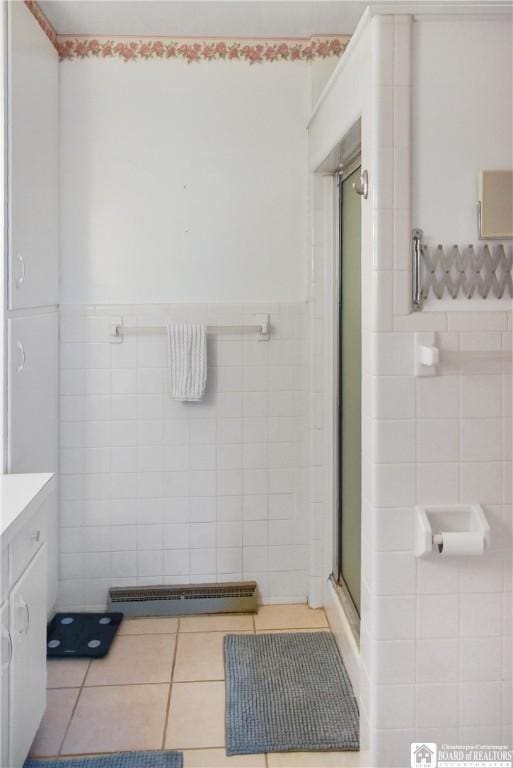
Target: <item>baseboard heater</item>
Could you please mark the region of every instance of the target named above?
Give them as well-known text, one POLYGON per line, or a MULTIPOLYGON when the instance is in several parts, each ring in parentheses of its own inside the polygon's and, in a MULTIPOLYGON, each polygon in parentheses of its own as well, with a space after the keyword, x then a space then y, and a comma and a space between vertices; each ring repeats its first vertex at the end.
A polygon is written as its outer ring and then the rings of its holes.
POLYGON ((211 584, 169 585, 143 587, 109 588, 109 611, 119 611, 128 616, 153 616, 186 615, 208 613, 242 613, 257 612, 256 589, 257 585, 254 581, 211 584))

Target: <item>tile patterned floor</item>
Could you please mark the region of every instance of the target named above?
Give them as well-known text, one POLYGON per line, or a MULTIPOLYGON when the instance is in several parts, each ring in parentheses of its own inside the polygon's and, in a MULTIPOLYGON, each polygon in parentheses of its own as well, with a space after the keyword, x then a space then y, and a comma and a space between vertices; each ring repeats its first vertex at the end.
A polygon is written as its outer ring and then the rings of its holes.
POLYGON ((184 750, 184 768, 350 768, 359 765, 359 755, 354 753, 295 753, 226 757, 224 747, 224 672, 222 648, 225 633, 281 632, 302 630, 327 631, 328 624, 323 610, 313 610, 303 605, 262 606, 257 615, 196 616, 179 619, 169 618, 131 619, 123 622, 107 658, 100 660, 48 661, 48 708, 32 748, 32 755, 40 757, 82 755, 128 750, 160 749, 164 748, 184 750))

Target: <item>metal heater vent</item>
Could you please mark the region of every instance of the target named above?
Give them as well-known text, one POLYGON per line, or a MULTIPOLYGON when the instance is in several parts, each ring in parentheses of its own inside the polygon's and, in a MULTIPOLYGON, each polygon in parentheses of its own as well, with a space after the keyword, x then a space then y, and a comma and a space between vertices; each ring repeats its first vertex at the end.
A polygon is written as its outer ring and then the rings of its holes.
POLYGON ((110 588, 109 593, 109 610, 120 611, 129 616, 172 615, 187 615, 203 613, 214 613, 257 612, 256 593, 256 581, 211 584, 179 585, 124 588, 110 588))

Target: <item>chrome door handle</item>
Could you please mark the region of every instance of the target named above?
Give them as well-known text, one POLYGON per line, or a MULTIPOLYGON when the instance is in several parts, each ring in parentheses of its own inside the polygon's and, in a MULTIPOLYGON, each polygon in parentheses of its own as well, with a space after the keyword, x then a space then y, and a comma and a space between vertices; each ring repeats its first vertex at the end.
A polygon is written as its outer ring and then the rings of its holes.
POLYGON ((16 285, 17 289, 21 289, 25 279, 25 262, 23 257, 21 254, 17 254, 16 257, 20 263, 21 267, 21 273, 19 277, 18 277, 16 281, 16 285))
POLYGON ((16 373, 19 374, 24 370, 26 358, 23 343, 19 340, 17 340, 17 344, 16 344, 18 351, 20 355, 20 361, 16 368, 16 373))

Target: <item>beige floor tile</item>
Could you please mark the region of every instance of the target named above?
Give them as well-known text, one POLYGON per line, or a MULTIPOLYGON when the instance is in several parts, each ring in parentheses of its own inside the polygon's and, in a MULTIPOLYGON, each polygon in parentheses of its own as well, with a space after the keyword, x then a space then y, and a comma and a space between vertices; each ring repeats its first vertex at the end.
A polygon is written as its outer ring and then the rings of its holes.
POLYGON ((117 636, 106 658, 93 660, 89 669, 85 682, 85 686, 133 684, 138 683, 157 683, 170 682, 171 678, 172 664, 176 635, 133 635, 133 636, 117 636))
POLYGON ((361 757, 359 752, 291 752, 289 753, 269 753, 267 757, 269 768, 356 768, 364 765, 360 762, 361 757))
POLYGON ((166 617, 147 617, 142 618, 124 619, 121 624, 117 634, 124 635, 155 634, 173 634, 177 632, 178 626, 178 619, 166 617))
POLYGON ((77 706, 61 750, 61 754, 83 754, 104 752, 161 749, 164 729, 170 685, 160 685, 139 685, 87 688, 82 689, 77 706))
MULTIPOLYGON (((187 633, 179 635, 173 677, 173 682, 184 682, 218 680, 224 680, 223 640, 227 633, 223 632, 215 632, 201 633, 187 633)), ((240 632, 239 634, 254 634, 247 632, 240 632)))
POLYGON ((59 752, 71 715, 79 693, 79 688, 66 688, 59 690, 48 690, 47 695, 47 708, 41 724, 31 748, 31 755, 41 757, 56 756, 59 752))
POLYGON ((257 631, 271 629, 296 629, 328 627, 328 623, 323 609, 311 609, 307 605, 299 604, 295 605, 271 605, 261 606, 255 616, 255 627, 257 631))
POLYGON ((173 682, 220 680, 224 680, 223 644, 225 633, 221 632, 211 632, 207 633, 201 633, 179 634, 173 678, 173 682))
POLYGON ((225 743, 224 721, 225 707, 225 689, 224 682, 195 682, 191 683, 174 683, 172 687, 170 708, 165 743, 167 749, 186 749, 223 747, 225 743))
POLYGON ((247 755, 227 757, 224 749, 217 749, 203 750, 200 749, 196 750, 184 750, 184 768, 265 768, 266 764, 265 759, 265 755, 247 755))
POLYGON ((253 631, 253 614, 218 614, 216 615, 188 616, 180 619, 180 632, 188 633, 193 632, 226 631, 224 632, 253 631))
POLYGON ((47 659, 47 689, 81 687, 90 663, 90 659, 47 659))

